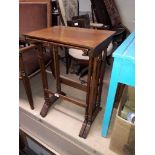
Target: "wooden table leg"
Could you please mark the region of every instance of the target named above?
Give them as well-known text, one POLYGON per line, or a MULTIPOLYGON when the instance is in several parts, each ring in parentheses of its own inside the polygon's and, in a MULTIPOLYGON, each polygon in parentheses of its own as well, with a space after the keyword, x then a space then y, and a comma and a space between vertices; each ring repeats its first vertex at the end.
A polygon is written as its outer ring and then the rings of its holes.
POLYGON ((50 66, 52 73, 55 79, 55 74, 54 61, 53 50, 50 46, 49 49, 51 58, 51 62, 50 66))
MULTIPOLYGON (((93 95, 94 93, 94 99, 92 115, 91 121, 93 122, 97 115, 99 111, 101 111, 102 108, 100 106, 100 102, 97 101, 100 100, 101 100, 101 92, 100 92, 102 87, 101 86, 103 85, 100 85, 100 81, 102 76, 104 77, 104 73, 103 75, 101 75, 102 63, 102 54, 98 56, 97 60, 97 64, 96 68, 97 68, 96 72, 96 76, 94 76, 95 81, 93 85, 94 85, 94 90, 93 95)), ((103 77, 102 80, 103 82, 103 77)), ((95 71, 95 68, 94 69, 95 71)))
POLYGON ((56 89, 57 93, 64 95, 67 95, 65 93, 61 91, 61 87, 60 74, 60 67, 59 62, 58 47, 57 46, 53 46, 53 50, 54 64, 55 71, 56 85, 56 89))
POLYGON ((59 62, 58 52, 58 48, 56 46, 52 46, 53 48, 54 63, 55 72, 56 84, 56 88, 58 93, 62 92, 61 91, 60 77, 60 73, 59 62))
POLYGON ((48 89, 47 72, 46 74, 44 61, 43 57, 44 58, 43 51, 42 47, 43 48, 41 44, 38 44, 38 52, 39 62, 41 70, 41 74, 43 87, 44 93, 44 99, 45 101, 42 109, 40 113, 41 116, 44 117, 46 116, 48 109, 48 108, 51 104, 49 97, 49 94, 44 90, 48 89))
POLYGON ((70 67, 71 63, 71 59, 69 53, 68 48, 65 47, 64 50, 65 48, 65 52, 66 66, 66 74, 70 73, 69 72, 70 67))
POLYGON ((107 49, 105 49, 104 52, 104 54, 102 58, 102 62, 100 70, 100 74, 99 83, 98 93, 97 102, 96 101, 97 106, 100 106, 101 102, 101 97, 103 85, 103 81, 105 73, 106 63, 107 49))
POLYGON ((93 109, 93 111, 97 110, 95 109, 99 107, 98 104, 97 100, 99 95, 98 96, 99 92, 100 80, 100 74, 102 62, 102 55, 103 54, 99 55, 97 65, 96 69, 97 67, 96 79, 95 77, 96 83, 95 81, 96 85, 95 83, 96 86, 95 91, 95 103, 93 109))
POLYGON ((94 109, 96 102, 98 86, 98 80, 95 79, 98 78, 97 65, 98 67, 98 58, 91 58, 90 63, 89 73, 88 76, 89 74, 88 82, 89 80, 88 86, 87 84, 89 91, 88 89, 87 96, 87 101, 88 105, 87 103, 86 114, 87 114, 84 121, 81 129, 80 132, 79 136, 85 138, 86 138, 90 129, 91 125, 99 111, 102 109, 100 108, 94 109))
POLYGON ((85 130, 88 130, 85 128, 89 128, 87 127, 88 121, 88 111, 89 103, 90 89, 91 78, 93 65, 93 60, 94 60, 91 56, 89 59, 89 67, 88 72, 87 85, 86 100, 86 104, 87 106, 85 112, 85 118, 80 131, 79 136, 84 138, 84 135, 83 137, 85 130))
POLYGON ((96 102, 95 100, 96 96, 96 91, 97 87, 96 83, 97 73, 97 60, 98 62, 97 58, 94 58, 93 70, 91 83, 90 84, 90 94, 89 101, 88 116, 88 121, 92 122, 90 121, 92 121, 93 109, 94 106, 96 102))
MULTIPOLYGON (((51 54, 53 54, 54 68, 54 72, 56 73, 54 73, 56 81, 56 87, 57 93, 54 94, 60 93, 59 94, 65 95, 65 93, 61 91, 61 87, 60 76, 60 71, 59 60, 58 51, 58 47, 53 45, 50 45, 50 48, 53 50, 50 52, 54 52, 51 54)), ((47 103, 46 105, 45 103, 41 111, 41 115, 44 117, 46 116, 50 107, 59 97, 58 95, 52 95, 50 98, 50 105, 49 103, 47 107, 47 103)), ((45 89, 45 92, 49 95, 48 91, 47 91, 48 89, 49 88, 45 89)), ((47 75, 46 78, 47 80, 47 75)))

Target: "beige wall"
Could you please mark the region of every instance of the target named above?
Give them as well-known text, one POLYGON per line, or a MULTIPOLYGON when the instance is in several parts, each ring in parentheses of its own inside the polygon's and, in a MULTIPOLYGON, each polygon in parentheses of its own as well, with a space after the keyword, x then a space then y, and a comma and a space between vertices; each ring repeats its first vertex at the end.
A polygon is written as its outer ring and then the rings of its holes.
POLYGON ((122 21, 122 22, 126 27, 127 25, 127 27, 130 31, 134 31, 135 29, 135 0, 115 0, 116 4, 120 14, 122 21))
POLYGON ((79 8, 79 10, 82 11, 91 11, 91 5, 90 0, 79 0, 79 5, 80 3, 79 8))
MULTIPOLYGON (((130 31, 134 31, 135 27, 135 0, 115 0, 116 4, 120 14, 122 21, 122 22, 130 31)), ((80 11, 90 11, 91 9, 90 5, 91 6, 90 0, 79 0, 80 6, 80 11)))

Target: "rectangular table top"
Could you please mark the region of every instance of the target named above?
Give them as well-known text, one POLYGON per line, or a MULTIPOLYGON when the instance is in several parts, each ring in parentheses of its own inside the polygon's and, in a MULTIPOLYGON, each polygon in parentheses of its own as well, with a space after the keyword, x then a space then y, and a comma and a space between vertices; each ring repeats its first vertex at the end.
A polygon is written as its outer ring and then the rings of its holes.
POLYGON ((115 33, 115 31, 103 30, 90 29, 73 27, 59 26, 55 26, 53 27, 47 28, 35 31, 28 33, 24 34, 29 38, 32 38, 45 41, 59 43, 73 46, 90 49, 94 49, 95 47, 103 42, 110 37, 115 33))

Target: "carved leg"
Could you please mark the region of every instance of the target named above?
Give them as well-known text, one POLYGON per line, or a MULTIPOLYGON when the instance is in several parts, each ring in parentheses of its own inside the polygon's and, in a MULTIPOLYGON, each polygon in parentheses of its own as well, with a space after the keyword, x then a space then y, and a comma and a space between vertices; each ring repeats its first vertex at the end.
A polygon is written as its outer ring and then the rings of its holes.
POLYGON ((65 48, 65 52, 66 64, 66 74, 70 73, 69 72, 69 70, 71 63, 71 59, 69 55, 68 50, 69 49, 65 48))
POLYGON ((89 63, 89 67, 88 82, 89 80, 87 87, 88 88, 86 102, 87 100, 87 105, 85 119, 83 123, 82 128, 81 128, 79 136, 85 138, 86 138, 89 132, 91 125, 95 119, 98 113, 101 109, 101 107, 100 106, 96 106, 96 102, 98 98, 98 94, 100 95, 98 91, 99 90, 98 87, 100 77, 100 73, 99 71, 101 68, 101 54, 100 56, 95 58, 91 58, 90 62, 89 63))
POLYGON ((24 69, 24 65, 22 55, 22 53, 20 53, 19 56, 20 70, 23 83, 25 89, 28 99, 30 106, 32 110, 34 109, 33 98, 32 97, 32 93, 31 89, 30 82, 27 75, 26 74, 24 69))
POLYGON ((88 118, 88 126, 92 126, 91 125, 95 119, 98 113, 102 108, 100 106, 96 106, 96 102, 98 97, 99 91, 98 93, 98 89, 100 74, 99 70, 101 69, 101 60, 102 56, 100 55, 99 57, 95 58, 94 57, 93 70, 91 84, 91 90, 90 94, 91 94, 89 98, 89 103, 88 118))
POLYGON ((89 103, 90 89, 91 78, 93 65, 93 59, 91 56, 89 59, 89 67, 88 71, 87 86, 86 100, 86 104, 87 106, 85 112, 85 119, 82 125, 79 135, 81 137, 86 138, 86 133, 88 133, 88 131, 89 127, 87 127, 88 121, 88 113, 89 103))
POLYGON ((93 121, 93 108, 96 102, 95 100, 96 96, 96 87, 97 89, 96 85, 96 81, 97 69, 97 58, 94 58, 93 66, 92 75, 91 81, 90 84, 90 92, 89 92, 90 94, 89 99, 88 114, 88 119, 87 124, 85 130, 83 134, 83 137, 86 138, 90 129, 91 125, 93 121))
POLYGON ((98 62, 97 58, 94 58, 93 69, 92 77, 90 85, 90 94, 89 101, 88 116, 88 120, 91 121, 92 121, 93 109, 94 105, 95 106, 96 101, 96 97, 97 93, 96 95, 97 89, 96 81, 97 75, 97 60, 98 62))
POLYGON ((52 73, 55 79, 55 72, 54 65, 54 61, 52 49, 51 47, 49 48, 51 57, 51 62, 50 66, 52 73))
POLYGON ((49 98, 49 94, 44 90, 47 89, 48 89, 48 85, 47 76, 45 69, 44 59, 42 58, 44 58, 42 46, 41 44, 38 44, 38 54, 39 62, 41 70, 42 84, 43 84, 44 98, 45 102, 41 110, 40 114, 43 118, 44 117, 47 115, 48 110, 51 105, 50 99, 49 98))
POLYGON ((58 93, 61 93, 61 88, 60 75, 60 69, 59 62, 58 49, 56 46, 53 46, 53 50, 54 62, 55 73, 56 81, 56 88, 58 93))
POLYGON ((102 109, 98 107, 97 110, 95 107, 94 109, 96 102, 98 86, 98 79, 97 81, 98 75, 97 69, 98 63, 98 58, 91 58, 90 67, 91 67, 89 71, 89 76, 88 80, 89 82, 87 86, 89 89, 87 93, 88 93, 87 96, 87 100, 88 104, 86 110, 86 114, 85 119, 82 126, 79 136, 85 138, 86 138, 90 129, 91 125, 93 122, 98 113, 98 112, 102 109))
POLYGON ((105 72, 106 65, 106 61, 107 49, 106 50, 105 48, 104 53, 102 60, 102 63, 100 71, 100 75, 99 84, 98 92, 97 103, 96 101, 97 106, 100 106, 101 102, 101 97, 103 85, 103 81, 105 72))
MULTIPOLYGON (((49 94, 47 90, 48 90, 47 76, 45 71, 45 67, 41 62, 42 66, 43 81, 44 87, 44 94, 45 102, 41 111, 41 113, 40 113, 42 117, 45 117, 46 116, 48 111, 50 107, 58 98, 58 97, 53 95, 50 99, 49 96, 49 94)), ((54 73, 56 81, 56 88, 58 93, 61 94, 65 95, 66 94, 61 91, 60 75, 59 60, 58 54, 58 50, 56 46, 52 46, 51 44, 50 48, 52 48, 54 64, 54 71, 55 71, 54 73)), ((40 54, 42 53, 41 51, 40 54)))
POLYGON ((95 108, 99 108, 100 107, 96 105, 99 105, 97 104, 97 100, 99 93, 99 84, 100 76, 101 66, 102 62, 101 64, 102 60, 102 55, 103 54, 99 55, 97 62, 97 68, 96 66, 97 70, 96 75, 95 81, 96 79, 95 84, 95 100, 94 98, 95 103, 93 107, 93 112, 97 109, 95 108))

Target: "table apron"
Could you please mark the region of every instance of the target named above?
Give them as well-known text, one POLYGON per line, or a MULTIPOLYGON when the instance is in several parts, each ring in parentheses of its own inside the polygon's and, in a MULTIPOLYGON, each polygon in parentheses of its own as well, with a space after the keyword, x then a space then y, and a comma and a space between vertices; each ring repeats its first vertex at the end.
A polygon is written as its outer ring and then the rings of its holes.
POLYGON ((34 44, 39 44, 37 43, 42 44, 47 44, 49 47, 51 45, 63 47, 72 48, 82 50, 92 50, 92 48, 85 46, 73 45, 65 43, 61 43, 53 41, 48 41, 42 40, 31 38, 26 38, 28 41, 34 44))

